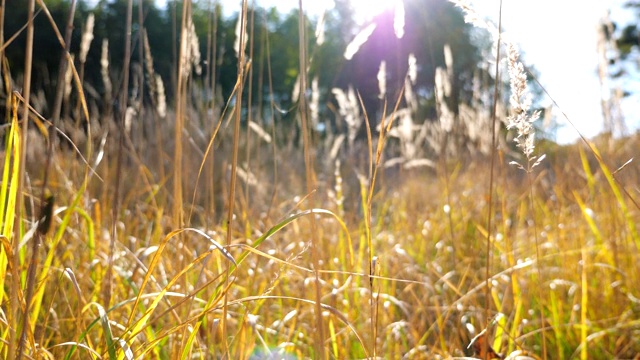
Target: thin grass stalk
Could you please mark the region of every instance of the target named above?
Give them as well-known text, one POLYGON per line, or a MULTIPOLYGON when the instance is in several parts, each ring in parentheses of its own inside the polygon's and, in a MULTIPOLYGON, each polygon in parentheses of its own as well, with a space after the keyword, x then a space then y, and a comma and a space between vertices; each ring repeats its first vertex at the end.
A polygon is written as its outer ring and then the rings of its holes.
MULTIPOLYGON (((69 55, 72 32, 73 32, 73 21, 75 14, 76 1, 72 0, 71 2, 69 14, 67 20, 67 24, 64 41, 64 49, 60 59, 56 92, 51 122, 53 129, 59 123, 62 103, 64 96, 66 83, 65 78, 70 57, 69 55)), ((47 187, 49 170, 54 149, 53 145, 55 141, 56 131, 51 131, 48 135, 48 153, 45 166, 44 175, 44 181, 42 187, 41 204, 44 204, 45 196, 45 191, 47 187)))
MULTIPOLYGON (((211 116, 211 123, 212 129, 215 128, 215 118, 216 94, 217 66, 218 62, 217 55, 217 43, 218 17, 219 5, 217 1, 214 1, 213 20, 210 37, 210 60, 208 63, 208 74, 207 78, 210 79, 211 100, 209 104, 209 109, 211 116)), ((209 177, 207 182, 208 188, 210 206, 209 210, 210 216, 208 216, 206 222, 215 218, 215 206, 216 198, 214 177, 215 173, 214 165, 215 163, 215 151, 211 157, 207 173, 209 177)), ((207 53, 209 57, 209 51, 207 53)))
MULTIPOLYGON (((602 169, 607 169, 605 174, 609 172, 608 168, 598 150, 592 142, 588 141, 584 134, 580 132, 574 123, 562 109, 559 105, 537 78, 526 66, 525 69, 530 77, 534 80, 536 84, 552 102, 553 106, 559 110, 563 117, 571 126, 579 136, 581 141, 587 146, 598 162, 602 169)), ((636 208, 640 210, 640 203, 637 202, 626 189, 616 175, 617 175, 618 171, 616 171, 611 174, 611 180, 613 180, 621 186, 623 192, 636 208)), ((640 239, 634 227, 630 230, 633 230, 632 237, 636 244, 636 248, 640 250, 640 239)), ((607 180, 611 183, 609 176, 606 176, 607 180)))
MULTIPOLYGON (((0 214, 3 223, 0 227, 2 232, 2 240, 11 239, 13 235, 15 219, 19 216, 19 211, 17 211, 16 202, 18 197, 17 186, 19 182, 20 156, 21 147, 18 117, 17 115, 18 109, 17 96, 13 92, 11 96, 10 117, 11 123, 6 141, 4 165, 2 175, 2 186, 0 186, 0 214)), ((18 293, 19 288, 14 287, 15 283, 11 280, 6 287, 7 276, 7 272, 11 272, 12 276, 16 275, 12 267, 8 266, 14 259, 9 251, 2 251, 0 254, 0 291, 2 291, 2 297, 9 296, 10 306, 14 306, 13 299, 18 293)), ((14 307, 8 310, 7 319, 8 331, 2 334, 2 341, 8 341, 9 350, 4 349, 4 355, 7 351, 12 354, 16 352, 10 350, 16 345, 15 336, 15 332, 17 321, 14 315, 14 307)))
MULTIPOLYGON (((192 71, 191 45, 192 4, 192 0, 187 0, 182 3, 182 13, 180 29, 179 50, 177 68, 177 90, 175 94, 175 117, 174 134, 173 175, 173 191, 172 218, 174 228, 181 229, 185 223, 183 204, 183 180, 184 170, 183 160, 184 156, 183 143, 183 135, 185 120, 187 109, 187 97, 189 78, 192 71)), ((179 269, 187 266, 187 257, 183 257, 178 265, 179 269)), ((187 288, 187 280, 182 278, 180 284, 181 288, 187 288)), ((178 243, 183 244, 184 238, 182 234, 178 234, 178 243)), ((181 347, 187 345, 185 342, 181 347)))
MULTIPOLYGON (((0 76, 1 80, 5 83, 9 83, 8 82, 9 75, 5 72, 4 49, 4 18, 6 6, 5 0, 1 0, 0 3, 0 74, 3 76, 0 76)), ((6 106, 5 119, 9 119, 10 110, 10 106, 6 106)), ((8 87, 5 87, 6 93, 7 98, 10 98, 9 94, 10 94, 8 87)))
MULTIPOLYGON (((29 23, 25 23, 25 24, 3 43, 2 47, 0 47, 0 50, 4 51, 10 44, 14 41, 27 29, 29 23)), ((42 10, 43 9, 38 9, 31 18, 35 18, 42 10)), ((38 0, 38 2, 41 6, 41 0, 38 0)))
MULTIPOLYGON (((524 298, 520 284, 520 279, 518 272, 514 271, 510 275, 511 288, 513 300, 513 309, 511 312, 511 326, 509 330, 509 342, 507 348, 507 353, 511 353, 515 349, 516 343, 515 339, 519 337, 522 330, 521 326, 524 298)), ((508 235, 508 225, 506 219, 508 219, 507 200, 504 194, 509 192, 509 180, 505 168, 501 165, 501 183, 503 191, 503 196, 500 202, 504 229, 503 233, 508 235)), ((505 253, 507 258, 508 266, 512 267, 516 266, 517 262, 514 256, 513 241, 512 236, 507 236, 505 240, 505 253)), ((499 163, 504 164, 503 154, 500 153, 499 163)))
MULTIPOLYGON (((446 150, 448 144, 449 132, 446 132, 440 146, 440 160, 442 168, 444 172, 443 176, 445 187, 445 196, 447 200, 447 204, 452 208, 447 213, 449 229, 450 243, 452 247, 452 260, 453 268, 456 269, 456 245, 454 239, 455 239, 453 229, 453 216, 452 214, 453 210, 450 192, 449 174, 448 165, 448 153, 446 150)), ((436 101, 435 103, 436 107, 437 118, 441 119, 442 114, 441 103, 437 100, 441 98, 437 95, 438 87, 434 85, 434 89, 436 101)), ((429 48, 433 49, 431 35, 428 33, 426 37, 429 48)), ((434 51, 428 51, 432 64, 436 64, 434 55, 434 51)))
MULTIPOLYGON (((94 171, 74 144, 70 143, 75 146, 75 150, 86 165, 86 173, 81 186, 76 193, 74 198, 53 239, 49 245, 49 252, 46 258, 42 264, 42 268, 35 282, 39 284, 45 284, 49 273, 52 266, 56 248, 66 229, 70 219, 70 215, 77 206, 86 189, 94 171)), ((89 119, 87 104, 82 89, 81 81, 70 55, 66 52, 66 57, 79 95, 79 99, 85 119, 89 119)), ((53 197, 47 196, 47 202, 43 205, 42 210, 41 223, 37 229, 40 236, 44 236, 50 224, 51 212, 53 208, 53 197)), ((45 291, 45 286, 38 286, 31 303, 31 314, 33 314, 31 326, 35 329, 35 322, 40 312, 45 291)), ((65 48, 65 43, 57 26, 46 6, 43 0, 36 0, 40 8, 38 11, 44 10, 44 11, 61 46, 65 48)), ((92 157, 92 142, 89 136, 86 146, 87 159, 92 157)), ((34 111, 34 109, 30 106, 31 112, 39 118, 42 123, 47 121, 34 111)), ((91 125, 89 121, 87 124, 87 133, 91 133, 91 125)), ((15 96, 25 103, 25 99, 21 97, 17 92, 15 96)), ((71 141, 63 132, 62 134, 67 140, 71 141)), ((54 128, 55 132, 59 132, 58 128, 54 128)), ((46 320, 42 327, 46 328, 46 320)), ((43 332, 40 337, 45 337, 43 332)), ((90 240, 91 245, 94 242, 90 240)), ((16 179, 15 183, 19 183, 16 179)))
POLYGON ((70 43, 73 30, 73 20, 75 13, 76 1, 72 0, 69 15, 67 19, 67 24, 64 41, 65 48, 61 57, 58 72, 58 77, 56 87, 56 93, 52 113, 52 122, 54 126, 58 124, 60 116, 65 90, 65 75, 67 72, 67 55, 70 49, 70 43))
MULTIPOLYGON (((514 140, 525 156, 527 161, 525 166, 515 161, 510 164, 515 165, 526 172, 529 186, 529 208, 535 220, 535 207, 533 189, 533 181, 532 172, 534 167, 536 167, 545 156, 533 156, 534 144, 534 139, 533 122, 539 117, 539 113, 535 112, 531 115, 527 114, 531 103, 526 99, 527 94, 526 75, 524 68, 518 60, 518 54, 512 44, 509 48, 508 64, 510 78, 510 84, 512 91, 510 99, 513 115, 509 116, 508 120, 507 129, 517 128, 517 136, 514 140)), ((543 358, 547 357, 544 309, 543 300, 545 293, 542 287, 537 288, 539 303, 539 317, 541 329, 543 358)), ((536 266, 539 283, 543 282, 542 275, 541 257, 539 239, 537 228, 537 223, 533 220, 534 241, 537 261, 536 266)))
MULTIPOLYGON (((441 167, 443 172, 442 176, 444 184, 445 197, 450 210, 446 212, 448 223, 448 232, 450 243, 452 247, 452 265, 454 270, 457 267, 456 246, 454 231, 453 216, 454 207, 451 195, 451 186, 449 176, 450 172, 448 166, 448 155, 446 149, 446 139, 442 145, 440 154, 441 158, 441 167)), ((449 138, 448 133, 444 137, 449 138)))
MULTIPOLYGON (((378 298, 373 290, 373 278, 376 268, 375 259, 373 256, 373 249, 371 231, 371 194, 373 187, 367 188, 364 178, 360 176, 360 187, 361 197, 364 219, 365 235, 367 239, 367 247, 369 254, 369 300, 371 305, 369 311, 371 322, 371 345, 373 349, 373 357, 375 358, 377 354, 378 344, 378 298)), ((373 142, 371 134, 371 126, 359 92, 358 99, 363 110, 365 127, 367 131, 367 147, 369 151, 369 176, 368 181, 370 186, 375 183, 373 163, 373 142)), ((384 139, 384 119, 386 115, 386 105, 382 115, 382 123, 380 127, 380 136, 377 140, 384 139)))
MULTIPOLYGON (((152 56, 146 29, 142 27, 141 34, 143 40, 144 54, 144 60, 145 66, 149 80, 149 91, 152 103, 153 111, 151 112, 155 115, 154 120, 158 120, 166 118, 166 98, 164 86, 162 79, 159 74, 155 74, 153 63, 153 56, 152 56)), ((155 136, 157 156, 157 170, 159 179, 165 179, 164 162, 163 150, 161 146, 162 142, 162 131, 151 124, 149 131, 155 136)), ((141 105, 143 102, 144 96, 141 96, 141 105)), ((143 105, 140 106, 142 109, 143 105)))
POLYGON ((103 102, 109 106, 105 106, 102 117, 108 121, 112 121, 111 116, 111 107, 113 96, 113 88, 109 73, 109 46, 108 39, 104 38, 101 45, 101 58, 100 62, 101 68, 100 72, 104 88, 103 102))
MULTIPOLYGON (((264 34, 259 43, 260 44, 259 51, 260 60, 258 72, 258 82, 257 87, 258 91, 257 96, 257 101, 256 101, 259 125, 264 128, 264 118, 263 120, 264 112, 264 96, 262 91, 264 84, 264 69, 265 63, 264 58, 265 48, 264 34)), ((256 154, 257 159, 256 160, 259 164, 261 159, 261 153, 259 150, 256 154)), ((276 139, 272 137, 273 141, 276 139)), ((266 33, 266 31, 263 32, 266 33)))
MULTIPOLYGON (((270 98, 270 119, 272 136, 273 142, 272 140, 273 162, 273 181, 272 179, 273 189, 267 212, 266 218, 269 219, 271 210, 274 206, 278 188, 278 176, 276 159, 278 158, 277 153, 275 126, 275 115, 276 108, 274 96, 272 71, 270 58, 271 58, 269 35, 269 31, 264 31, 265 54, 267 71, 268 83, 270 98)), ((265 16, 265 28, 267 26, 266 15, 265 16)))
MULTIPOLYGON (((444 172, 443 176, 445 188, 444 187, 445 197, 450 210, 446 212, 448 221, 450 242, 452 249, 452 263, 454 270, 457 264, 455 239, 453 227, 453 203, 451 200, 451 196, 448 163, 448 157, 449 153, 447 150, 449 139, 452 138, 450 131, 446 131, 443 139, 440 145, 440 161, 442 169, 444 172)), ((448 110, 446 102, 438 101, 444 98, 444 94, 439 94, 439 86, 434 86, 434 91, 436 94, 436 110, 438 119, 443 119, 443 107, 448 110)), ((431 60, 435 65, 435 61, 433 51, 430 51, 431 60)), ((427 35, 429 45, 431 46, 431 36, 427 35)), ((447 81, 450 81, 451 74, 448 74, 447 81)), ((445 45, 445 54, 448 48, 445 45)), ((448 67, 446 71, 450 70, 448 67)), ((438 75, 436 71, 436 78, 438 75)))
MULTIPOLYGON (((365 225, 365 233, 367 245, 369 268, 370 302, 371 306, 370 310, 373 353, 374 359, 377 355, 377 338, 378 328, 377 324, 378 316, 378 299, 376 294, 374 297, 374 288, 373 281, 376 270, 376 257, 373 255, 374 251, 372 239, 372 232, 371 217, 373 198, 373 194, 379 169, 382 161, 382 152, 386 143, 387 134, 393 124, 395 116, 399 108, 405 88, 401 87, 393 110, 389 118, 389 122, 385 125, 386 113, 386 102, 383 110, 383 114, 380 126, 380 132, 376 148, 375 161, 373 155, 373 143, 369 119, 366 111, 363 111, 365 118, 365 127, 367 131, 367 141, 369 157, 369 188, 365 190, 363 185, 363 202, 365 225)), ((364 103, 359 93, 358 95, 359 103, 361 108, 364 109, 364 103)))
MULTIPOLYGON (((546 331, 544 311, 544 304, 543 300, 546 294, 544 285, 542 285, 537 287, 539 302, 539 309, 540 313, 539 316, 542 340, 542 355, 543 359, 547 359, 547 354, 546 337, 545 333, 546 331)), ((534 240, 537 260, 536 267, 538 278, 538 284, 543 284, 541 259, 542 260, 540 249, 539 239, 536 220, 533 221, 534 240)), ((532 214, 532 218, 535 219, 535 206, 533 190, 533 181, 531 168, 527 168, 527 174, 529 189, 529 203, 532 214)), ((530 161, 527 166, 530 166, 530 161)))
MULTIPOLYGON (((241 28, 239 41, 240 45, 238 53, 237 87, 235 107, 235 114, 233 142, 233 149, 231 167, 231 171, 226 228, 226 245, 230 246, 232 242, 232 230, 236 188, 237 182, 236 178, 240 130, 240 126, 242 114, 242 96, 244 89, 245 61, 245 52, 243 44, 245 43, 247 19, 247 12, 248 0, 243 0, 240 23, 241 28)), ((229 347, 226 340, 227 328, 228 301, 227 292, 225 291, 223 297, 223 313, 221 325, 224 352, 227 359, 230 358, 229 347)), ((226 264, 225 288, 229 288, 229 273, 230 269, 228 264, 226 264)))
MULTIPOLYGON (((252 106, 253 100, 253 66, 249 67, 248 80, 247 109, 247 124, 251 124, 253 120, 252 106)), ((252 3, 250 18, 249 43, 249 59, 254 59, 254 53, 255 11, 255 0, 253 0, 252 3)), ((247 173, 251 172, 251 126, 247 126, 246 131, 246 155, 245 164, 247 173)), ((243 213, 245 218, 244 221, 246 225, 246 230, 245 230, 247 237, 251 236, 248 218, 248 208, 243 213)), ((246 181, 245 183, 244 196, 246 203, 249 204, 250 202, 249 196, 250 182, 246 181)))
MULTIPOLYGON (((0 227, 0 234, 3 241, 6 241, 12 237, 15 214, 16 209, 15 204, 17 193, 16 188, 18 183, 20 142, 19 125, 17 115, 17 98, 13 92, 10 98, 11 106, 8 107, 10 111, 9 117, 10 125, 6 139, 4 150, 5 157, 3 161, 3 166, 1 178, 2 183, 0 186, 0 217, 2 224, 0 227)), ((7 295, 7 291, 11 288, 5 286, 7 280, 8 264, 12 259, 9 251, 2 251, 0 254, 0 294, 3 299, 7 295)), ((4 341, 8 340, 8 334, 4 332, 1 339, 4 341)), ((9 313, 9 320, 11 320, 11 313, 9 313)), ((6 354, 6 347, 4 351, 6 354)))
POLYGON ((123 156, 126 136, 125 121, 128 98, 129 71, 131 48, 131 35, 133 4, 133 0, 128 0, 127 5, 127 11, 125 29, 125 41, 124 48, 122 92, 120 100, 119 118, 119 140, 116 164, 116 173, 114 195, 112 207, 112 224, 109 248, 107 270, 104 285, 104 305, 108 308, 111 302, 111 293, 114 251, 118 236, 117 231, 117 225, 119 216, 122 169, 123 156))
POLYGON ((23 198, 26 168, 27 139, 29 120, 29 106, 31 86, 31 78, 33 51, 33 40, 34 32, 33 17, 35 6, 35 0, 28 0, 28 20, 26 37, 25 60, 25 64, 23 80, 23 95, 24 99, 22 117, 21 149, 19 167, 19 179, 17 188, 16 211, 16 215, 14 218, 14 233, 12 241, 13 254, 12 259, 13 270, 12 275, 9 318, 9 337, 10 341, 9 345, 8 358, 11 359, 15 358, 19 360, 22 358, 26 341, 24 328, 28 323, 28 308, 20 315, 20 304, 19 295, 21 294, 19 270, 20 268, 20 248, 22 213, 24 199, 23 198), (22 332, 18 338, 18 319, 22 315, 22 332))
MULTIPOLYGON (((43 180, 41 194, 41 208, 39 218, 40 223, 32 241, 31 260, 28 265, 25 302, 25 307, 20 344, 20 349, 17 356, 21 356, 23 348, 26 342, 27 327, 30 326, 29 314, 31 302, 32 302, 37 268, 39 261, 39 254, 40 244, 49 227, 53 209, 53 196, 47 197, 47 190, 50 166, 54 150, 53 146, 55 139, 56 131, 51 131, 48 135, 48 149, 45 163, 43 180)), ((65 84, 64 78, 67 71, 68 55, 70 47, 76 4, 75 0, 72 0, 67 21, 67 30, 65 34, 65 48, 61 56, 59 70, 56 96, 52 121, 52 127, 55 127, 59 120, 60 113, 65 84)), ((28 98, 25 96, 25 102, 28 107, 28 98)), ((27 123, 27 117, 24 122, 27 123)))
MULTIPOLYGON (((361 180, 361 193, 365 224, 365 233, 369 258, 369 275, 370 295, 369 299, 370 303, 371 335, 373 354, 374 359, 377 355, 378 309, 378 298, 374 292, 373 283, 373 278, 376 266, 372 242, 371 219, 371 194, 375 180, 374 174, 377 170, 377 167, 374 171, 373 148, 372 136, 369 119, 360 94, 358 92, 358 98, 364 114, 365 127, 367 135, 367 142, 369 158, 369 176, 368 181, 370 187, 367 189, 363 180, 361 180)), ((384 121, 386 114, 386 103, 383 111, 379 141, 378 145, 381 145, 380 140, 384 139, 384 121)))
MULTIPOLYGON (((3 64, 4 60, 4 19, 5 11, 6 7, 5 0, 1 0, 0 3, 0 65, 3 64)), ((2 72, 1 70, 0 68, 0 72, 2 72)))
POLYGON ((171 84, 171 88, 175 90, 177 87, 177 80, 179 65, 178 52, 177 48, 178 44, 177 34, 177 8, 178 0, 172 0, 171 5, 171 18, 172 40, 172 59, 171 84))
MULTIPOLYGON (((580 268, 580 284, 581 288, 580 305, 580 321, 578 326, 579 332, 580 343, 579 347, 581 360, 586 360, 588 357, 588 332, 590 325, 588 318, 588 292, 590 287, 588 282, 589 254, 589 247, 583 237, 576 237, 577 245, 580 250, 581 259, 580 268)), ((587 208, 584 202, 580 197, 577 192, 574 191, 574 197, 586 221, 591 229, 592 235, 597 238, 602 238, 599 234, 596 226, 592 218, 588 215, 587 208)), ((577 348, 575 354, 577 354, 577 348)))
MULTIPOLYGON (((213 117, 214 105, 215 101, 213 88, 215 87, 215 82, 213 82, 214 75, 212 73, 215 65, 211 63, 215 58, 212 54, 213 50, 214 36, 214 31, 215 13, 213 0, 208 0, 206 55, 205 59, 206 63, 204 81, 204 91, 206 95, 204 106, 204 111, 205 113, 203 119, 208 119, 208 112, 210 111, 213 117), (211 95, 211 100, 207 97, 211 95)), ((213 181, 212 171, 209 171, 210 167, 207 166, 207 170, 205 172, 205 181, 206 185, 205 192, 204 208, 211 214, 213 214, 213 209, 215 209, 213 192, 211 188, 213 181)), ((209 222, 212 216, 204 215, 204 222, 206 228, 210 226, 209 222)), ((211 162, 214 160, 208 159, 204 159, 203 162, 211 162)))
MULTIPOLYGON (((212 58, 211 54, 212 50, 212 41, 213 25, 214 19, 212 19, 214 15, 213 6, 213 0, 207 0, 208 7, 207 12, 207 26, 206 49, 206 56, 205 61, 207 65, 205 69, 204 82, 204 92, 208 96, 212 86, 211 79, 211 71, 213 67, 211 65, 212 58)), ((208 101, 208 97, 205 97, 205 100, 203 108, 206 113, 209 105, 208 101)))
MULTIPOLYGON (((138 32, 137 36, 138 44, 138 62, 140 65, 140 73, 138 86, 139 88, 138 93, 140 97, 138 102, 137 113, 141 129, 139 129, 139 138, 141 141, 143 133, 146 132, 143 122, 144 116, 144 68, 145 57, 144 59, 144 42, 143 33, 145 32, 143 10, 144 0, 138 0, 138 32)), ((148 75, 152 77, 153 73, 148 75)), ((136 144, 140 146, 143 144, 136 144)))
MULTIPOLYGON (((299 86, 299 111, 302 127, 303 144, 304 154, 307 193, 310 194, 315 190, 315 180, 314 163, 311 154, 311 149, 310 130, 308 125, 307 106, 305 93, 307 88, 307 71, 308 67, 307 60, 305 15, 303 9, 303 1, 299 0, 298 12, 299 18, 299 35, 298 39, 299 47, 299 77, 300 81, 299 86)), ((315 346, 316 358, 323 359, 328 359, 324 346, 325 332, 322 319, 322 312, 321 300, 322 294, 319 271, 320 267, 320 253, 319 242, 316 229, 317 225, 314 217, 311 217, 311 256, 314 267, 315 289, 315 313, 316 319, 315 346)), ((308 202, 310 208, 315 208, 314 203, 314 197, 309 197, 308 202)))
MULTIPOLYGON (((491 114, 491 140, 492 138, 490 166, 488 203, 486 248, 485 287, 484 295, 485 303, 484 307, 485 325, 485 329, 488 329, 491 322, 490 310, 491 296, 491 237, 493 222, 493 212, 494 178, 497 149, 497 117, 499 93, 501 33, 502 17, 502 0, 499 1, 498 23, 498 34, 496 50, 495 68, 496 80, 494 85, 493 108, 491 114)), ((489 342, 485 340, 482 345, 482 353, 486 354, 488 350, 489 342)))
POLYGON ((180 32, 180 45, 179 56, 176 70, 177 72, 177 90, 175 96, 176 120, 175 118, 174 136, 173 177, 173 197, 172 216, 175 227, 179 228, 184 225, 183 208, 183 184, 182 180, 183 174, 183 132, 186 108, 187 86, 189 72, 191 68, 189 64, 190 60, 189 37, 188 32, 190 31, 191 1, 188 0, 182 3, 182 14, 180 32))
MULTIPOLYGON (((94 25, 95 18, 94 14, 90 13, 88 18, 83 31, 80 47, 79 60, 80 66, 79 75, 81 84, 85 83, 84 82, 84 76, 86 59, 92 40, 93 42, 94 37, 93 33, 95 24, 94 25)), ((74 113, 75 114, 81 114, 80 108, 81 106, 81 101, 79 96, 74 113)), ((79 115, 75 125, 77 129, 82 119, 79 115)))

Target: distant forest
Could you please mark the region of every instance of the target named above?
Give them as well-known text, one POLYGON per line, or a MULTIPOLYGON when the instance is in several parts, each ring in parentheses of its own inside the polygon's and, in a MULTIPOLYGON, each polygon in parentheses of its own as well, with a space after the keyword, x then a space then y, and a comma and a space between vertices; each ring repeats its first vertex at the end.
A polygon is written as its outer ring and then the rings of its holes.
MULTIPOLYGON (((481 64, 481 50, 490 44, 488 37, 464 23, 463 14, 446 0, 405 0, 405 31, 400 39, 394 32, 394 15, 392 11, 378 15, 373 21, 375 29, 353 58, 348 60, 343 56, 347 46, 366 24, 356 24, 348 0, 336 0, 336 6, 324 15, 322 28, 317 27, 320 18, 306 19, 309 61, 309 79, 317 79, 315 84, 324 104, 332 103, 331 89, 353 87, 361 96, 370 119, 376 118, 382 110, 377 74, 384 60, 387 100, 391 107, 398 98, 407 73, 409 55, 413 54, 417 71, 414 90, 420 100, 418 114, 435 119, 435 97, 434 92, 436 67, 445 67, 444 46, 449 45, 453 56, 452 91, 448 101, 455 113, 459 104, 470 101, 473 77, 483 70, 481 64), (323 33, 323 41, 318 41, 319 32, 323 33)), ((298 73, 298 10, 283 14, 276 9, 250 8, 250 42, 245 49, 251 61, 251 101, 258 106, 271 100, 283 115, 296 104, 292 96, 298 73)), ((192 17, 200 51, 199 69, 194 68, 193 83, 201 91, 192 95, 200 101, 215 100, 222 106, 229 98, 236 80, 237 60, 235 50, 237 15, 223 19, 221 5, 200 0, 192 5, 192 17)), ((85 1, 78 1, 76 5, 70 53, 78 53, 89 15, 94 14, 93 40, 83 65, 85 94, 89 100, 95 100, 101 108, 116 105, 102 103, 105 85, 101 75, 102 40, 108 39, 108 60, 114 89, 118 89, 123 59, 127 0, 100 1, 92 8, 85 1)), ((179 52, 182 2, 170 2, 163 10, 150 0, 137 1, 133 2, 131 78, 135 79, 144 67, 142 29, 146 33, 155 71, 163 80, 167 99, 172 99, 175 91, 177 57, 179 52)), ((35 35, 33 88, 40 91, 43 102, 39 110, 47 117, 54 94, 62 47, 46 15, 39 9, 35 19, 35 35)), ((21 30, 26 23, 27 11, 20 0, 7 0, 4 33, 6 38, 19 34, 4 50, 12 78, 19 83, 24 63, 24 34, 21 30)), ((71 5, 70 0, 46 1, 48 10, 62 33, 71 5)), ((319 113, 327 115, 333 107, 322 106, 319 113)), ((151 102, 149 96, 142 96, 143 103, 151 102)), ((129 88, 137 86, 134 80, 129 88)), ((481 77, 488 78, 485 72, 481 77)))

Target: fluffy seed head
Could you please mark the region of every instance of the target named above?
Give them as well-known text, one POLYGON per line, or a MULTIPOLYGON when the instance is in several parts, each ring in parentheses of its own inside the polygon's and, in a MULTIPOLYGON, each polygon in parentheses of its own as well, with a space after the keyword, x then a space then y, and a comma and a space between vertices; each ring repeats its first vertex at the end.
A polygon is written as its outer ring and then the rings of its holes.
POLYGON ((532 156, 535 146, 534 142, 535 134, 535 130, 532 123, 539 118, 540 113, 537 111, 532 114, 528 113, 533 102, 527 86, 527 77, 524 69, 524 65, 519 61, 519 54, 513 43, 508 46, 508 70, 510 78, 511 96, 510 95, 511 114, 507 120, 507 129, 516 129, 517 135, 514 140, 519 148, 522 150, 528 161, 534 160, 532 156))
POLYGON ((79 59, 81 63, 85 63, 86 59, 91 43, 94 38, 93 32, 94 28, 94 14, 90 13, 88 17, 82 37, 80 46, 79 59))

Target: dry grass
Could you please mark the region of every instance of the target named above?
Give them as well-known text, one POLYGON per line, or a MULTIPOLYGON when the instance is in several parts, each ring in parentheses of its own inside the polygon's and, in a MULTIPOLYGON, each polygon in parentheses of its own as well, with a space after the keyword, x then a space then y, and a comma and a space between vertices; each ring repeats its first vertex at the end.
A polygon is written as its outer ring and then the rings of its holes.
MULTIPOLYGON (((480 150, 491 146, 488 115, 477 93, 477 109, 468 109, 457 117, 443 108, 450 69, 440 69, 441 117, 449 117, 444 125, 416 121, 409 75, 401 98, 388 105, 378 128, 370 128, 355 91, 337 90, 344 132, 319 139, 314 136, 316 98, 306 105, 308 57, 301 23, 299 114, 303 135, 303 147, 280 145, 276 138, 285 131, 277 126, 265 129, 259 117, 247 128, 260 136, 240 137, 242 109, 229 103, 211 112, 213 119, 198 118, 211 103, 193 104, 189 94, 196 86, 192 26, 187 0, 179 32, 184 40, 178 57, 175 111, 161 111, 163 94, 146 38, 141 39, 154 108, 129 114, 134 122, 154 125, 154 136, 133 138, 124 130, 127 90, 105 96, 122 98, 118 129, 89 129, 86 139, 74 149, 52 148, 24 161, 34 142, 26 136, 50 142, 55 124, 34 120, 38 133, 28 130, 26 119, 38 119, 25 105, 19 117, 19 97, 15 95, 4 147, 0 194, 1 236, 0 269, 2 308, 0 315, 0 352, 4 357, 85 359, 290 358, 356 359, 370 357, 416 359, 489 357, 489 347, 513 360, 517 355, 552 359, 633 358, 640 352, 640 290, 637 188, 640 170, 629 161, 640 144, 640 138, 632 137, 611 142, 606 139, 564 147, 541 141, 536 148, 546 159, 496 152, 493 170, 486 155, 463 156, 455 152, 460 134, 474 132, 480 150), (424 144, 439 140, 430 152, 441 154, 437 161, 428 159, 424 144), (364 124, 368 141, 357 141, 355 133, 364 124), (51 155, 51 171, 45 171, 41 160, 51 155), (514 159, 527 172, 508 164, 514 159), (479 130, 474 118, 486 126, 479 130)), ((238 45, 238 81, 235 91, 237 105, 248 91, 243 81, 253 65, 238 45)), ((239 25, 244 38, 250 13, 245 0, 239 25)), ((110 86, 106 43, 102 44, 104 78, 110 86)), ((81 92, 82 79, 73 67, 73 91, 81 92)), ((79 96, 85 119, 90 119, 84 96, 79 96)), ((246 42, 251 50, 269 39, 246 42)), ((217 28, 211 24, 209 44, 217 28)))

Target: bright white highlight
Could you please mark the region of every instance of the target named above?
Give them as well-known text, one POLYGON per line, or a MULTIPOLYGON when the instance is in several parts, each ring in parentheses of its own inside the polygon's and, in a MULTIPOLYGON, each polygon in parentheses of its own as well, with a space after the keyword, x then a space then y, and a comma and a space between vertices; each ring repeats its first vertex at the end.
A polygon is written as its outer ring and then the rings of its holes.
MULTIPOLYGON (((355 19, 359 22, 367 22, 371 20, 376 16, 386 11, 393 11, 402 7, 402 12, 404 12, 403 0, 350 0, 351 5, 357 18, 355 19)), ((404 14, 402 14, 402 18, 404 18, 404 14)))
POLYGON ((373 33, 376 27, 376 23, 371 23, 371 24, 358 33, 352 41, 348 45, 345 52, 344 56, 346 60, 351 60, 355 54, 359 51, 360 47, 364 44, 373 33))

